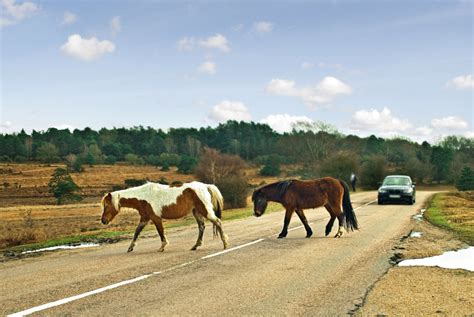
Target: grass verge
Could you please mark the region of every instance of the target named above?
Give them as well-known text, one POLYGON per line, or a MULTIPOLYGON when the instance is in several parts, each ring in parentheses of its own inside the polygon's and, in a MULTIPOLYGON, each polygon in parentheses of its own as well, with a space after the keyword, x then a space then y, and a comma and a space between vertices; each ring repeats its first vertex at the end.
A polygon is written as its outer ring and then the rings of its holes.
POLYGON ((470 245, 474 245, 474 192, 448 192, 446 193, 439 193, 434 195, 424 215, 429 222, 439 227, 452 231, 463 241, 470 245))

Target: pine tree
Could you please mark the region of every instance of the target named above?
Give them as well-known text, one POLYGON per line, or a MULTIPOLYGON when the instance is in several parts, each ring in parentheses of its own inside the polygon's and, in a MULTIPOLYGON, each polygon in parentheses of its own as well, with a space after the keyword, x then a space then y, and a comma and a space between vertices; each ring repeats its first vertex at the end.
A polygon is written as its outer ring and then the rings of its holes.
POLYGON ((456 184, 457 189, 461 191, 474 190, 474 172, 468 167, 464 167, 462 171, 461 170, 461 175, 459 179, 456 184))
POLYGON ((76 193, 80 189, 75 182, 74 182, 66 169, 61 168, 57 168, 53 174, 48 184, 49 190, 57 200, 57 204, 60 205, 67 201, 78 201, 83 200, 81 196, 76 193))

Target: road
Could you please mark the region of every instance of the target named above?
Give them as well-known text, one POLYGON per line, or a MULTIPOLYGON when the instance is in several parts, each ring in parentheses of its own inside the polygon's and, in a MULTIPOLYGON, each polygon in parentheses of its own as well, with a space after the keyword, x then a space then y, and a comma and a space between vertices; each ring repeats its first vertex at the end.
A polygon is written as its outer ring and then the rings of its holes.
MULTIPOLYGON (((324 237, 324 229, 329 217, 325 209, 307 210, 306 214, 314 232, 313 238, 307 239, 298 217, 294 216, 290 225, 291 230, 286 239, 275 239, 282 226, 283 211, 229 222, 224 222, 224 228, 230 239, 231 247, 227 253, 222 253, 222 244, 211 237, 212 226, 208 223, 203 246, 197 251, 189 251, 197 236, 197 227, 186 227, 168 231, 169 245, 164 253, 155 252, 161 246, 157 237, 141 238, 132 253, 126 253, 129 241, 92 248, 57 252, 38 257, 1 263, 1 294, 0 313, 4 315, 20 312, 45 304, 35 315, 79 315, 96 316, 111 315, 241 315, 283 315, 338 316, 345 315, 359 303, 366 292, 388 269, 392 246, 410 231, 411 216, 416 213, 430 192, 418 192, 415 206, 366 204, 376 199, 376 192, 364 192, 350 195, 360 224, 359 231, 344 234, 342 238, 324 237), (95 294, 87 293, 96 290, 95 294)), ((336 224, 331 235, 337 232, 336 224)))

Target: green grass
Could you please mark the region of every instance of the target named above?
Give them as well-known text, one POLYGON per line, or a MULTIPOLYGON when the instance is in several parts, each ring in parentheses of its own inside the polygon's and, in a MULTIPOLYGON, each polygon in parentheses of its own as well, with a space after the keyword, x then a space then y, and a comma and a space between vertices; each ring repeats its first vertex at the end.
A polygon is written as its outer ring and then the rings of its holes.
POLYGON ((437 226, 448 230, 454 233, 461 240, 471 245, 474 245, 474 227, 472 223, 474 219, 474 211, 469 208, 465 208, 468 200, 462 198, 456 196, 452 193, 439 193, 434 195, 428 206, 427 210, 425 211, 424 216, 430 223, 437 226))

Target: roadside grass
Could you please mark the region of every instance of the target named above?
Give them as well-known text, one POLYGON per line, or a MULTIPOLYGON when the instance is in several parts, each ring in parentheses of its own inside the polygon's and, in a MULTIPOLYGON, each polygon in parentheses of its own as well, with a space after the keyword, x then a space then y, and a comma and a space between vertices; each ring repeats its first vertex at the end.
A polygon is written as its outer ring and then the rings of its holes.
MULTIPOLYGON (((102 229, 98 232, 94 233, 74 235, 49 240, 42 242, 23 244, 6 248, 1 251, 5 254, 15 256, 25 251, 31 251, 43 248, 52 247, 62 245, 69 245, 88 242, 103 243, 111 243, 126 239, 130 239, 132 234, 134 233, 134 230, 116 230, 102 229)), ((253 216, 253 210, 251 207, 223 210, 223 222, 233 221, 253 216)), ((164 221, 165 230, 170 229, 195 225, 196 223, 194 217, 188 216, 179 220, 164 221)), ((282 205, 275 203, 269 203, 266 213, 271 213, 282 210, 282 205)), ((153 224, 146 226, 144 233, 157 233, 153 224)))
POLYGON ((434 195, 424 215, 429 222, 435 225, 453 232, 463 241, 470 245, 474 245, 474 191, 469 192, 455 192, 439 193, 434 195))

